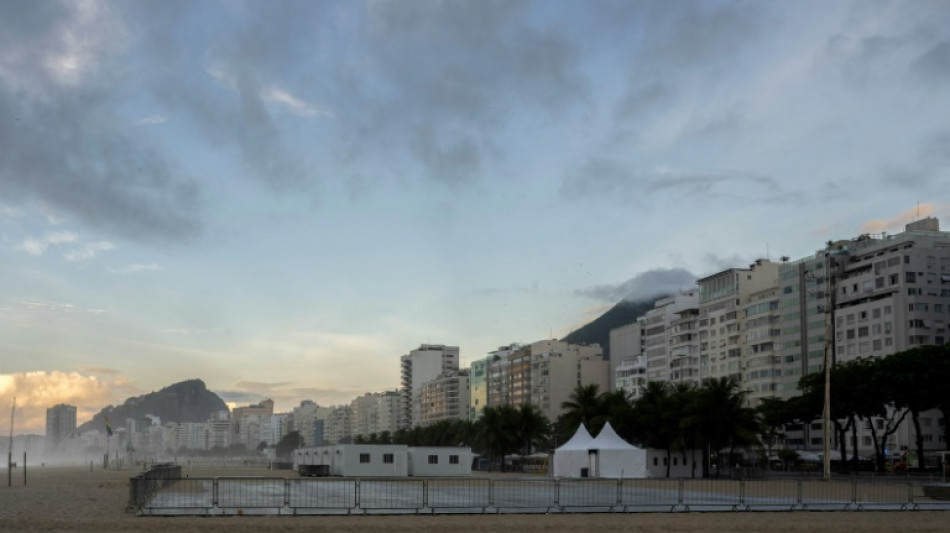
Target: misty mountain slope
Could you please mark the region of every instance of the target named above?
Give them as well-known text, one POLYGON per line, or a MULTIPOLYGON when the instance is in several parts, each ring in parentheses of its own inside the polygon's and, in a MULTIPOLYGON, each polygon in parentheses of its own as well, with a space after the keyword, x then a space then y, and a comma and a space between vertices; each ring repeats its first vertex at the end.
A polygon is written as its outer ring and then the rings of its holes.
POLYGON ((572 332, 561 340, 573 344, 599 344, 603 349, 604 357, 609 359, 609 342, 610 330, 635 322, 641 316, 654 307, 654 303, 659 297, 635 301, 622 300, 602 315, 586 325, 572 332))
POLYGON ((212 413, 229 409, 224 401, 216 394, 208 390, 204 382, 198 378, 173 384, 155 392, 127 399, 122 405, 105 407, 90 420, 77 428, 79 432, 94 429, 105 430, 105 419, 107 415, 112 428, 125 427, 127 418, 137 419, 147 415, 157 415, 163 424, 167 422, 206 422, 212 413))

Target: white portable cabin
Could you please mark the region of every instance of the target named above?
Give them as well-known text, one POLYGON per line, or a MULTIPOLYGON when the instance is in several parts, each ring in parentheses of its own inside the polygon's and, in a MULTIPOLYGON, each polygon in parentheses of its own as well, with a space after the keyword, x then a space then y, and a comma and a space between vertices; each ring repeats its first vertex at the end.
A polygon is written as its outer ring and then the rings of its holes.
POLYGON ((669 463, 669 478, 687 478, 702 474, 701 460, 702 454, 700 450, 674 451, 668 458, 665 450, 655 449, 647 449, 647 472, 649 478, 667 478, 667 463, 669 463))
POLYGON ((404 445, 368 445, 348 444, 311 447, 297 449, 294 454, 294 468, 299 471, 299 465, 327 465, 329 469, 329 475, 351 477, 404 477, 408 475, 408 447, 404 445))
POLYGON ((470 448, 462 447, 411 447, 408 449, 409 463, 408 472, 410 476, 427 477, 450 476, 471 476, 472 461, 474 456, 470 448))

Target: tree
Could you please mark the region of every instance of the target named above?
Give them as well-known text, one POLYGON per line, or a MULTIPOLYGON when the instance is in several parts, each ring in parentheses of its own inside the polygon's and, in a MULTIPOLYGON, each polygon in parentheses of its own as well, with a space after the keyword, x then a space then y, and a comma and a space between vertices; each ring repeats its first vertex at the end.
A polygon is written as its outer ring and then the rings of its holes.
POLYGON ((673 400, 670 387, 667 382, 651 381, 647 385, 641 397, 634 403, 633 411, 637 429, 635 439, 646 447, 664 450, 666 453, 667 477, 670 476, 671 457, 674 444, 679 441, 680 425, 680 413, 673 412, 673 400))
POLYGON ((700 441, 703 446, 703 476, 709 476, 711 454, 728 448, 730 459, 734 454, 736 448, 746 446, 757 442, 758 425, 754 410, 745 405, 749 391, 740 390, 738 382, 732 376, 715 379, 707 379, 702 386, 691 395, 691 401, 687 409, 686 422, 695 427, 700 441))
POLYGON ((512 430, 516 409, 508 404, 496 407, 485 407, 477 423, 477 442, 480 449, 489 455, 489 469, 491 470, 496 461, 500 456, 502 465, 506 454, 516 450, 518 446, 517 437, 512 430))
POLYGON ((577 385, 567 401, 562 402, 561 408, 565 410, 562 415, 565 426, 573 431, 582 423, 593 433, 596 429, 592 427, 595 419, 603 416, 599 394, 599 388, 595 383, 586 385, 577 385))
POLYGON ((276 446, 276 454, 279 459, 289 459, 295 450, 304 445, 304 440, 298 431, 293 431, 282 437, 276 446))
POLYGON ((538 410, 533 404, 522 404, 517 410, 514 416, 515 435, 521 451, 522 455, 531 455, 533 446, 544 442, 548 437, 550 433, 550 423, 545 415, 538 410))

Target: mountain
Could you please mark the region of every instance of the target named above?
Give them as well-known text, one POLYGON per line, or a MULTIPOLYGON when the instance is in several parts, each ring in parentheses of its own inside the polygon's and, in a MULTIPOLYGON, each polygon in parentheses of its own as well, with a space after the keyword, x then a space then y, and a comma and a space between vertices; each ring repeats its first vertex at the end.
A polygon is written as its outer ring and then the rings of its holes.
POLYGON ((633 323, 654 306, 654 302, 662 297, 658 296, 647 300, 631 301, 625 299, 614 306, 602 315, 586 325, 572 332, 561 340, 573 344, 599 344, 603 349, 604 357, 609 359, 609 342, 610 330, 633 323))
POLYGON ((106 407, 77 429, 80 432, 94 429, 105 430, 106 415, 112 428, 125 427, 127 419, 139 419, 146 415, 158 416, 162 424, 169 422, 206 422, 212 414, 228 408, 224 401, 216 394, 207 389, 204 382, 199 379, 193 379, 167 386, 159 391, 127 399, 122 405, 106 407))

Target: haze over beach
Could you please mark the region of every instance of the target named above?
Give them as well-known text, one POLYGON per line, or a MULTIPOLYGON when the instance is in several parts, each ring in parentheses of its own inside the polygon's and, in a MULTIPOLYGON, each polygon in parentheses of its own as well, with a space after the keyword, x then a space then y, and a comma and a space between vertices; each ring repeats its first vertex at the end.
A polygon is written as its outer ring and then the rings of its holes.
POLYGON ((61 402, 76 405, 80 424, 104 407, 188 378, 199 378, 231 405, 271 398, 282 411, 308 398, 326 406, 399 386, 399 357, 423 342, 460 346, 462 367, 503 344, 561 337, 624 298, 646 297, 681 288, 697 277, 766 257, 804 257, 831 239, 902 230, 907 221, 932 216, 950 224, 950 3, 939 1, 672 2, 365 1, 327 2, 46 2, 0 2, 0 404, 3 422, 16 395, 16 433, 44 433, 46 408, 61 402))

